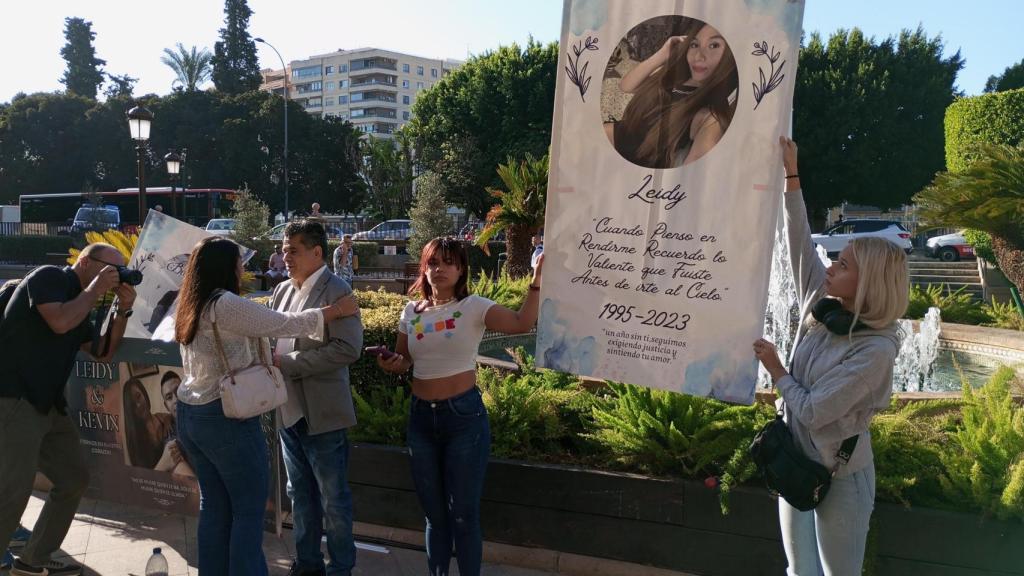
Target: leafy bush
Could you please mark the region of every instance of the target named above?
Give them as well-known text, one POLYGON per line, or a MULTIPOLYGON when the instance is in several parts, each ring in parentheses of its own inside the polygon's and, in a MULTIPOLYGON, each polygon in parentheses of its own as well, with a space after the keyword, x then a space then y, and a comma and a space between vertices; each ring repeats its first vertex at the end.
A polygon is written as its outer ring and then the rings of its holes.
POLYGON ((991 236, 986 232, 970 229, 966 229, 963 234, 966 242, 974 248, 976 256, 996 265, 997 260, 993 251, 991 236))
POLYGON ((1011 393, 1011 385, 1015 377, 1014 370, 1002 366, 982 389, 975 391, 965 384, 963 390, 962 422, 950 436, 953 444, 939 454, 945 470, 938 476, 948 501, 964 503, 971 508, 1003 518, 1024 519, 1024 409, 1016 403, 1011 393))
POLYGON ((977 325, 993 321, 981 302, 977 300, 963 288, 953 291, 946 284, 934 285, 929 284, 925 290, 916 285, 911 288, 910 299, 905 318, 918 319, 923 318, 929 307, 936 307, 940 309, 942 320, 946 322, 977 325))
MULTIPOLYGON (((394 349, 399 319, 406 300, 404 296, 387 292, 382 290, 370 291, 359 290, 355 292, 361 310, 360 314, 363 326, 363 341, 365 346, 384 344, 390 349, 394 349)), ((376 364, 375 358, 364 355, 355 363, 350 366, 350 377, 353 384, 363 389, 381 386, 391 388, 399 384, 401 377, 384 372, 376 364)))
POLYGON ((983 305, 984 310, 992 320, 992 321, 983 325, 994 327, 1013 330, 1024 331, 1024 316, 1014 303, 1010 302, 1001 303, 997 301, 993 301, 992 303, 983 305))
POLYGON ((510 278, 508 274, 503 272, 497 279, 493 279, 482 272, 476 278, 470 277, 470 281, 468 286, 471 293, 484 297, 513 310, 518 310, 525 300, 531 280, 530 276, 517 279, 510 278))

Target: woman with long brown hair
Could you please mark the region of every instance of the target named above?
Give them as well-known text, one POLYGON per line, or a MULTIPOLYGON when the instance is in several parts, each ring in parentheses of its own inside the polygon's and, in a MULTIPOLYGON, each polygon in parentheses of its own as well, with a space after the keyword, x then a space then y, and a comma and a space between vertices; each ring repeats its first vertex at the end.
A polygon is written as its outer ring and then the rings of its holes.
POLYGON ((634 67, 620 80, 620 91, 635 94, 626 107, 621 120, 605 124, 606 133, 619 153, 632 163, 649 168, 673 168, 691 163, 702 157, 719 141, 731 122, 735 112, 738 77, 735 59, 727 43, 717 29, 698 20, 691 20, 680 35, 671 35, 657 52, 634 67))
POLYGON ((378 356, 378 365, 390 373, 404 373, 412 369, 412 398, 407 437, 417 495, 426 515, 426 543, 429 573, 433 576, 447 576, 454 545, 460 574, 464 576, 479 576, 481 567, 482 547, 479 513, 484 477, 489 456, 490 430, 486 411, 476 381, 476 356, 485 330, 514 334, 529 331, 537 321, 543 255, 539 258, 525 301, 518 312, 468 292, 468 257, 462 243, 454 238, 435 238, 422 249, 418 278, 409 295, 422 295, 422 300, 411 300, 402 312, 395 355, 385 360, 378 356))
POLYGON ((261 576, 269 572, 262 550, 262 524, 269 484, 268 451, 258 417, 241 420, 226 418, 220 399, 219 380, 228 373, 258 362, 259 348, 268 349, 267 337, 307 337, 321 341, 325 336, 325 322, 358 312, 354 297, 341 298, 330 306, 283 314, 238 295, 243 268, 238 245, 224 237, 205 238, 193 250, 184 273, 176 312, 175 337, 180 345, 185 379, 178 388, 177 419, 179 440, 193 466, 200 485, 200 514, 197 538, 200 576, 261 576), (224 352, 222 358, 215 340, 213 321, 224 352))

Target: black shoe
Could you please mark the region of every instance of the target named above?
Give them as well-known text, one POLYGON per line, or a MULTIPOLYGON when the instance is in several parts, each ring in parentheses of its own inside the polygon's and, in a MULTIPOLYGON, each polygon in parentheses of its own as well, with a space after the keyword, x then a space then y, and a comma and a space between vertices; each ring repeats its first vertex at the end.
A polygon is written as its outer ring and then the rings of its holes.
POLYGON ((293 562, 292 566, 286 576, 326 576, 326 569, 322 567, 318 569, 300 569, 297 564, 293 562))
POLYGON ((11 576, 80 576, 82 572, 81 566, 70 562, 66 562, 50 560, 39 565, 31 565, 24 562, 19 558, 16 558, 10 572, 11 576))

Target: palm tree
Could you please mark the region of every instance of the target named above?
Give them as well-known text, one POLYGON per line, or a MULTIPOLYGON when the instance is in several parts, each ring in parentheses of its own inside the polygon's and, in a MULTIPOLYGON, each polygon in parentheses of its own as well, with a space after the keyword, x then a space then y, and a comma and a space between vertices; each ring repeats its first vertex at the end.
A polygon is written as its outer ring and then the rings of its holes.
POLYGON ((193 46, 189 51, 180 43, 176 43, 177 52, 165 47, 163 51, 165 55, 161 57, 161 61, 172 69, 177 77, 172 86, 187 92, 197 91, 198 86, 210 79, 212 72, 212 55, 208 49, 204 48, 200 50, 193 46))
POLYGON ((511 158, 496 169, 507 190, 487 189, 499 202, 488 212, 485 225, 475 242, 486 251, 489 239, 504 230, 506 234, 506 249, 507 253, 506 270, 513 279, 525 276, 531 272, 530 260, 532 252, 531 237, 544 223, 548 177, 548 155, 536 160, 529 152, 523 161, 517 163, 511 158))
POLYGON ((960 172, 946 172, 938 174, 932 184, 917 194, 914 198, 925 224, 932 226, 965 227, 988 232, 992 238, 992 246, 999 268, 1019 289, 1024 289, 1024 146, 996 145, 984 145, 979 148, 979 158, 965 170, 960 172))

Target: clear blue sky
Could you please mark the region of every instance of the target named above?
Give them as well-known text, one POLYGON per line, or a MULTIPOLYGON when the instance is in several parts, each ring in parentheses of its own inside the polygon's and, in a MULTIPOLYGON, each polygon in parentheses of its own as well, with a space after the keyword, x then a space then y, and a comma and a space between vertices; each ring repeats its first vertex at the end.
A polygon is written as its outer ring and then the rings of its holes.
MULTIPOLYGON (((254 12, 249 32, 273 42, 286 59, 297 59, 342 48, 373 46, 432 57, 464 59, 468 53, 479 53, 502 44, 525 41, 530 36, 542 41, 556 40, 560 32, 562 3, 558 0, 378 0, 354 2, 346 0, 314 0, 306 2, 271 0, 248 0, 254 12)), ((136 93, 168 93, 174 75, 159 61, 163 49, 176 43, 212 47, 223 20, 223 3, 219 0, 175 0, 167 3, 150 0, 45 0, 26 3, 16 17, 8 18, 0 39, 0 49, 5 65, 0 78, 0 101, 9 101, 15 93, 59 90, 64 64, 58 52, 63 44, 63 18, 74 15, 92 21, 98 57, 107 60, 106 71, 140 78, 136 93)), ((826 35, 841 27, 859 27, 869 35, 884 37, 921 24, 930 36, 941 34, 948 54, 960 49, 966 63, 957 85, 968 94, 980 93, 988 76, 1024 59, 1024 46, 1019 37, 1024 14, 1024 4, 1018 0, 975 0, 971 3, 951 0, 808 0, 805 16, 805 31, 820 31, 826 35)), ((263 67, 280 67, 272 51, 259 49, 263 67)))

